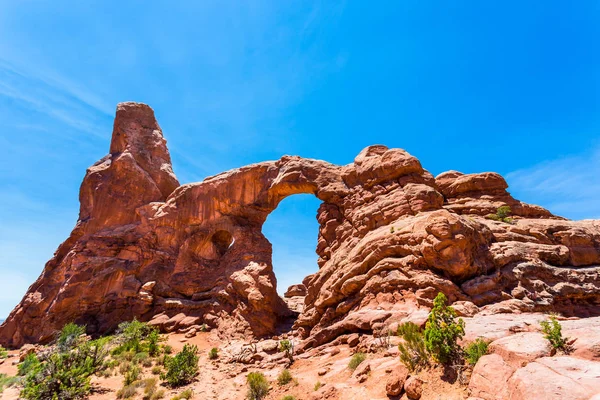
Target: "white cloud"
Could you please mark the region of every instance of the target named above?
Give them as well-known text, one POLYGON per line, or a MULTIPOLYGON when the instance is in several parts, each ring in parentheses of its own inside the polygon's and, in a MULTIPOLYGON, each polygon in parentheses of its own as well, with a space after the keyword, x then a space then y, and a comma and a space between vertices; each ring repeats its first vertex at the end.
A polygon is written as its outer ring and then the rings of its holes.
POLYGON ((600 145, 581 155, 569 156, 547 161, 528 168, 519 170, 509 173, 506 177, 509 184, 509 190, 515 198, 530 203, 538 204, 548 209, 553 213, 573 219, 600 218, 600 178, 600 145))
POLYGON ((102 118, 108 118, 113 110, 101 100, 79 86, 55 74, 50 75, 48 71, 34 70, 19 66, 0 58, 0 96, 12 100, 33 111, 44 114, 78 131, 85 132, 100 138, 106 138, 109 133, 98 130, 98 120, 102 118))

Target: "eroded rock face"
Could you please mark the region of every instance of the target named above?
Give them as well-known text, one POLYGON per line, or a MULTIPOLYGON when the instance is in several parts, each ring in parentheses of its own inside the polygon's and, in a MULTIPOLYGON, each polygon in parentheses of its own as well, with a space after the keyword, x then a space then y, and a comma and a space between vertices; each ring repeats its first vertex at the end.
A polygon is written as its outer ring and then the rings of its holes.
POLYGON ((303 310, 293 328, 304 340, 298 350, 330 341, 343 334, 378 331, 403 320, 423 322, 437 292, 443 291, 452 302, 460 301, 467 314, 554 310, 573 315, 596 315, 600 313, 600 221, 566 221, 539 207, 513 200, 501 175, 489 173, 467 175, 452 171, 434 178, 415 158, 403 150, 374 145, 363 150, 350 165, 338 166, 322 161, 289 156, 236 169, 180 187, 172 171, 169 154, 162 133, 149 106, 135 103, 119 104, 109 154, 88 170, 80 191, 81 211, 76 227, 0 329, 0 344, 15 347, 27 342, 46 342, 66 322, 86 323, 89 333, 108 332, 122 321, 138 317, 169 331, 188 324, 205 324, 226 335, 267 335, 275 333, 278 321, 291 313, 277 293, 271 262, 271 245, 261 232, 262 225, 281 200, 293 194, 310 193, 322 200, 317 217, 320 226, 317 248, 319 271, 304 280, 306 294, 303 310), (513 225, 484 217, 505 204, 513 208, 513 225))

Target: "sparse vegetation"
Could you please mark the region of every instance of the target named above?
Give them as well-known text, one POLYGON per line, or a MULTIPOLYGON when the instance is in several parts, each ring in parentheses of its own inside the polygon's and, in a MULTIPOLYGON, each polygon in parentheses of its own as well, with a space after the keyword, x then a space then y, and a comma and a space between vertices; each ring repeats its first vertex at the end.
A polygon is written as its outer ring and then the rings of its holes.
POLYGON ((549 320, 540 322, 543 334, 544 332, 544 337, 549 341, 553 348, 557 350, 561 350, 564 352, 569 352, 569 348, 567 344, 568 338, 564 338, 562 335, 562 327, 557 320, 555 316, 550 316, 549 320))
POLYGON ((357 352, 352 356, 350 361, 348 365, 349 370, 354 370, 366 359, 366 355, 365 354, 361 352, 357 352))
POLYGON ((314 391, 318 391, 323 385, 320 381, 317 381, 314 386, 314 391))
POLYGON ((157 387, 157 378, 150 378, 143 380, 143 385, 144 391, 143 396, 143 400, 155 400, 162 399, 165 394, 164 390, 157 387))
POLYGON ((64 326, 59 335, 56 343, 59 349, 59 351, 64 352, 70 350, 75 344, 79 339, 81 335, 85 334, 85 326, 81 326, 74 323, 69 323, 64 326))
POLYGON ((435 360, 444 364, 456 359, 460 357, 460 347, 457 342, 464 334, 464 321, 461 319, 456 320, 456 313, 452 307, 447 306, 447 297, 440 291, 434 300, 434 306, 429 315, 424 334, 426 348, 435 360))
POLYGON ((133 397, 137 394, 137 389, 142 386, 142 382, 141 381, 137 381, 129 384, 125 385, 120 389, 117 391, 116 395, 117 399, 129 399, 133 397))
POLYGON ((295 397, 291 395, 287 395, 283 397, 282 400, 297 400, 296 397, 295 397))
POLYGON ((8 357, 8 351, 0 345, 0 359, 4 359, 8 357))
POLYGON ((36 354, 32 353, 26 356, 22 363, 18 364, 18 376, 25 376, 31 373, 39 368, 41 364, 36 354))
POLYGON ((192 389, 186 389, 177 395, 171 398, 171 400, 188 400, 192 398, 193 397, 193 393, 192 389))
POLYGON ((124 386, 128 386, 132 384, 139 379, 141 372, 140 367, 135 364, 129 364, 129 368, 126 371, 124 375, 124 386))
POLYGON ((277 380, 279 385, 282 386, 287 384, 292 381, 292 376, 289 370, 287 369, 285 369, 278 375, 277 380))
POLYGON ((218 349, 213 347, 209 352, 208 355, 208 357, 210 360, 214 360, 218 358, 218 349))
POLYGON ((284 352, 287 358, 291 361, 293 361, 293 353, 294 349, 293 348, 293 344, 290 340, 284 339, 279 342, 279 351, 284 352))
POLYGON ((260 372, 250 372, 247 377, 247 381, 249 388, 247 396, 248 400, 260 400, 266 397, 268 393, 269 389, 269 384, 264 374, 260 372))
POLYGON ((165 360, 166 373, 160 376, 164 380, 172 387, 182 386, 191 382, 198 372, 198 351, 197 346, 186 344, 181 352, 180 352, 173 357, 170 357, 165 360))
POLYGON ((0 394, 3 392, 5 387, 10 387, 16 383, 18 382, 18 377, 10 376, 9 376, 5 374, 0 374, 0 394))
POLYGON ((509 223, 509 224, 513 223, 513 219, 509 217, 511 215, 512 211, 510 207, 508 206, 502 206, 497 209, 497 210, 495 214, 491 214, 487 215, 487 218, 490 219, 502 222, 509 223))
POLYGON ((489 342, 483 339, 479 338, 473 342, 469 343, 464 349, 465 356, 466 360, 469 364, 473 366, 477 363, 480 358, 488 353, 488 348, 489 342))
POLYGON ((420 328, 415 323, 407 322, 398 326, 397 333, 404 339, 404 343, 399 343, 400 358, 401 362, 412 372, 420 369, 428 364, 428 355, 423 334, 420 328))
POLYGON ((90 393, 90 379, 92 375, 101 373, 106 367, 104 361, 108 353, 106 349, 107 338, 90 341, 81 335, 85 328, 68 323, 63 329, 58 337, 56 351, 49 354, 47 358, 38 366, 33 369, 27 374, 21 396, 29 400, 40 400, 53 399, 70 400, 83 399, 90 393))

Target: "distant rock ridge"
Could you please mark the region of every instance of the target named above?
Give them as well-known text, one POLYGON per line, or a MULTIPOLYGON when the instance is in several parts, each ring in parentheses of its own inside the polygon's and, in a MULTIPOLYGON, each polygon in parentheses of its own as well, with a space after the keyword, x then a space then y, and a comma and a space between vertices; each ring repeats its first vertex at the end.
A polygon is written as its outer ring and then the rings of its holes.
POLYGON ((307 292, 293 331, 303 339, 299 350, 329 342, 344 333, 375 332, 403 320, 423 321, 437 292, 443 291, 462 315, 551 310, 578 316, 600 315, 600 221, 567 221, 540 207, 518 201, 509 194, 506 182, 498 173, 464 174, 452 170, 433 178, 415 157, 403 150, 377 145, 364 148, 351 164, 340 166, 317 160, 289 156, 228 171, 196 183, 180 185, 173 172, 166 141, 150 107, 137 103, 120 103, 117 110, 109 154, 88 169, 80 189, 80 217, 70 237, 61 245, 23 299, 0 327, 0 343, 14 348, 25 343, 48 342, 66 322, 85 323, 90 334, 108 333, 123 321, 139 318, 170 332, 203 322, 224 335, 273 335, 280 321, 294 315, 276 291, 271 245, 261 231, 264 221, 285 197, 301 193, 313 194, 323 202, 318 211, 319 232, 317 248, 319 272, 308 276, 289 295, 307 292), (503 206, 512 208, 511 223, 487 218, 503 206))

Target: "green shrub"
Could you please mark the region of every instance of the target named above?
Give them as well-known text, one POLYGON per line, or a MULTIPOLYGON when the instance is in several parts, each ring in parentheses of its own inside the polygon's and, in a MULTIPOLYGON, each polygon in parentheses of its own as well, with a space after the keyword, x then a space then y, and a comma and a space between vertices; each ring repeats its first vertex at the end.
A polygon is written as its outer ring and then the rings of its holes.
POLYGON ((142 381, 144 391, 143 396, 143 400, 156 400, 164 397, 164 390, 157 388, 157 378, 149 378, 142 381))
POLYGON ((447 299, 445 295, 440 292, 434 300, 434 306, 429 315, 424 334, 426 348, 435 360, 444 364, 456 358, 460 355, 460 348, 457 342, 464 334, 464 322, 461 318, 455 321, 456 313, 453 308, 446 305, 447 299))
POLYGON ((290 395, 287 395, 283 397, 282 400, 297 400, 294 396, 290 395))
POLYGON ((412 372, 428 365, 428 360, 429 356, 427 352, 423 334, 419 326, 411 322, 406 322, 406 323, 399 325, 397 330, 398 336, 400 336, 404 339, 404 343, 400 343, 398 346, 400 353, 400 361, 406 366, 408 370, 412 372))
POLYGON ((248 400, 260 400, 266 397, 268 393, 269 389, 269 385, 265 375, 260 372, 250 372, 247 377, 247 381, 249 388, 247 396, 248 400))
MULTIPOLYGON (((118 327, 117 332, 117 339, 122 343, 112 351, 113 356, 125 352, 132 351, 134 354, 147 351, 148 353, 150 351, 148 343, 144 343, 144 340, 148 338, 156 329, 135 319, 133 321, 120 323, 118 327)), ((155 336, 153 339, 159 340, 155 336)))
POLYGON ((185 390, 179 394, 173 397, 171 400, 184 400, 182 399, 188 400, 192 398, 193 397, 193 393, 192 389, 187 389, 185 390))
POLYGON ((562 337, 562 327, 554 316, 550 316, 549 321, 542 321, 540 324, 545 337, 550 343, 554 349, 565 351, 565 352, 569 350, 567 344, 567 338, 562 337))
POLYGON ((151 373, 154 375, 160 375, 162 372, 162 368, 159 366, 157 365, 152 368, 151 373))
POLYGON ((513 224, 513 219, 509 217, 511 215, 512 211, 510 207, 508 206, 502 206, 497 209, 497 210, 495 214, 490 214, 486 217, 493 220, 494 220, 511 224, 512 222, 513 224))
POLYGON ((218 350, 217 348, 213 348, 209 351, 208 356, 208 358, 211 360, 217 359, 218 357, 218 350))
POLYGON ((117 399, 129 399, 137 395, 137 389, 142 385, 142 381, 137 381, 126 385, 117 391, 116 395, 117 399))
POLYGON ((278 375, 277 380, 279 385, 285 385, 292 381, 292 376, 289 370, 287 369, 285 369, 278 375))
POLYGON ((85 334, 85 326, 81 326, 74 323, 69 323, 65 325, 59 334, 57 341, 57 344, 59 351, 63 352, 67 351, 77 345, 82 335, 85 334))
POLYGON ((25 376, 33 371, 38 370, 41 364, 36 354, 30 352, 25 358, 22 363, 18 364, 18 376, 25 376))
POLYGON ((14 376, 9 376, 5 374, 0 374, 0 394, 2 393, 5 387, 10 387, 17 383, 19 380, 19 378, 14 376))
POLYGON ((0 345, 0 359, 4 359, 8 357, 8 351, 0 345))
POLYGON ((318 391, 323 385, 320 381, 317 381, 314 386, 314 388, 313 386, 314 391, 318 391))
POLYGON ((148 343, 148 352, 151 357, 154 357, 158 355, 160 351, 159 340, 160 342, 160 337, 159 333, 157 329, 151 329, 151 330, 147 337, 148 343))
POLYGON ((293 360, 293 344, 290 340, 284 339, 279 342, 279 350, 280 352, 284 352, 287 358, 291 361, 293 360))
POLYGON ((186 344, 181 352, 172 357, 168 358, 165 363, 166 373, 161 376, 162 379, 166 380, 169 385, 173 387, 181 386, 190 383, 197 374, 198 372, 198 351, 197 346, 186 344))
POLYGON ((168 345, 164 345, 162 349, 163 353, 168 355, 172 354, 173 350, 172 346, 168 345))
POLYGON ((124 386, 126 386, 130 385, 139 379, 141 372, 141 371, 138 365, 134 364, 130 364, 128 369, 127 370, 124 375, 124 386))
POLYGON ((366 355, 362 352, 358 352, 353 355, 348 365, 349 370, 354 370, 366 359, 366 355))
POLYGON ((72 326, 63 332, 70 332, 69 334, 61 335, 62 345, 57 347, 57 351, 50 354, 47 359, 27 375, 21 397, 30 400, 45 400, 49 399, 72 400, 86 398, 90 391, 90 379, 92 375, 101 373, 106 367, 104 361, 107 355, 105 338, 93 341, 78 340, 78 344, 69 350, 69 346, 73 346, 74 341, 69 338, 78 336, 72 326), (67 351, 62 352, 60 348, 67 348, 67 351))
POLYGON ((469 343, 464 349, 465 355, 467 362, 471 365, 475 365, 481 357, 487 354, 489 342, 478 337, 474 342, 469 343))

